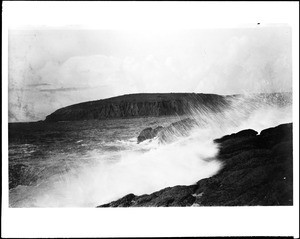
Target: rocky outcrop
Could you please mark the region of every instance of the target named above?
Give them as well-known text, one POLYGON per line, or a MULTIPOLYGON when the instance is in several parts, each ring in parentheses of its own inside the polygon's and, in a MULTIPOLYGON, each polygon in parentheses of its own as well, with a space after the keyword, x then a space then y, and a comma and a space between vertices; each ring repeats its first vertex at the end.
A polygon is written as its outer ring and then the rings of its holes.
POLYGON ((243 130, 237 133, 236 133, 229 135, 223 136, 223 137, 219 139, 215 139, 214 142, 219 143, 221 143, 229 139, 236 139, 246 137, 256 136, 259 133, 257 132, 256 131, 251 129, 246 129, 248 130, 243 130))
POLYGON ((153 129, 150 127, 143 129, 137 138, 137 142, 139 143, 144 141, 148 139, 154 139, 157 135, 161 143, 162 142, 169 142, 176 137, 186 136, 190 133, 189 132, 197 123, 195 120, 188 118, 181 120, 173 123, 166 127, 159 126, 153 129))
POLYGON ((157 136, 157 134, 164 128, 161 126, 159 126, 153 129, 150 127, 147 128, 141 131, 141 132, 137 138, 137 143, 143 142, 144 141, 148 139, 151 139, 157 136))
POLYGON ((218 95, 212 94, 179 93, 166 93, 164 94, 137 94, 125 95, 96 101, 86 102, 62 108, 47 116, 45 121, 48 122, 67 121, 86 120, 100 119, 121 118, 145 117, 152 116, 160 116, 183 115, 188 114, 191 108, 199 107, 204 111, 219 111, 228 105, 226 97, 218 95))
POLYGON ((190 186, 181 186, 169 187, 149 195, 136 196, 133 194, 129 194, 122 198, 116 201, 100 206, 98 207, 120 207, 143 206, 148 207, 171 206, 192 206, 196 198, 192 195, 196 188, 195 184, 190 186))
POLYGON ((196 120, 190 118, 186 118, 186 119, 181 120, 173 123, 166 127, 161 130, 158 135, 160 142, 164 142, 163 143, 167 142, 171 142, 177 138, 177 137, 181 137, 188 136, 192 128, 196 126, 197 124, 196 120))
POLYGON ((178 207, 185 206, 234 206, 257 205, 293 205, 293 164, 292 123, 281 125, 261 131, 259 135, 255 130, 244 130, 234 134, 225 136, 214 141, 219 144, 219 151, 218 158, 224 165, 222 169, 215 175, 209 178, 203 179, 193 185, 187 186, 178 186, 166 188, 148 195, 144 195, 138 196, 131 194, 113 202, 98 207, 145 207, 174 206, 178 207))

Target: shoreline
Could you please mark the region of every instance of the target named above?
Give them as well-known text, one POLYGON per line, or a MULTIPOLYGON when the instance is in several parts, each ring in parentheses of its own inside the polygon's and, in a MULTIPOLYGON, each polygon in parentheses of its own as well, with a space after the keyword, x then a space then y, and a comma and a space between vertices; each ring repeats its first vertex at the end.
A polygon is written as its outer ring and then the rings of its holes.
POLYGON ((293 205, 293 172, 292 127, 293 123, 286 123, 270 128, 264 129, 259 133, 251 129, 243 130, 233 134, 224 136, 213 141, 219 145, 219 151, 217 159, 224 164, 223 168, 215 175, 201 180, 192 185, 186 186, 179 185, 172 187, 168 187, 152 193, 137 196, 131 193, 121 198, 111 202, 97 206, 97 208, 102 207, 162 207, 209 206, 256 206, 260 205, 264 206, 277 205, 293 205))

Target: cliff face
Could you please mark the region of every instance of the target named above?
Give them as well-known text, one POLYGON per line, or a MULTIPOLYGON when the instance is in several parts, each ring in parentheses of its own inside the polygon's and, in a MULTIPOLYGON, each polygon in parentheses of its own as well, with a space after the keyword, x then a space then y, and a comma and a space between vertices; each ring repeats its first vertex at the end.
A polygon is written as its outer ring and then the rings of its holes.
POLYGON ((220 148, 218 159, 224 163, 224 167, 215 175, 209 178, 202 179, 193 185, 187 186, 180 186, 169 187, 153 193, 137 196, 133 194, 129 194, 120 199, 110 203, 98 207, 157 207, 162 206, 166 207, 171 206, 175 207, 190 206, 216 206, 279 205, 293 205, 293 160, 292 123, 281 125, 261 131, 259 135, 256 131, 250 129, 241 131, 235 134, 225 136, 214 141, 218 144, 220 148))
MULTIPOLYGON (((100 119, 123 118, 143 117, 152 116, 154 117, 161 116, 182 115, 189 114, 191 110, 195 109, 205 112, 218 112, 230 106, 231 102, 244 96, 238 95, 230 95, 224 96, 213 94, 178 93, 158 93, 156 94, 144 93, 142 94, 132 94, 115 97, 101 100, 86 102, 69 106, 62 108, 47 116, 45 121, 49 122, 66 121, 74 121, 100 119)), ((273 104, 279 106, 283 106, 290 103, 292 98, 292 93, 270 93, 266 94, 260 94, 254 95, 243 103, 252 105, 264 103, 273 104)))
POLYGON ((46 117, 47 122, 67 121, 99 119, 118 118, 126 118, 150 116, 158 116, 181 115, 187 114, 192 107, 199 106, 205 110, 217 111, 223 108, 228 104, 225 96, 210 94, 179 93, 178 93, 170 93, 166 94, 136 94, 120 96, 102 100, 87 102, 69 106, 58 110, 46 117))

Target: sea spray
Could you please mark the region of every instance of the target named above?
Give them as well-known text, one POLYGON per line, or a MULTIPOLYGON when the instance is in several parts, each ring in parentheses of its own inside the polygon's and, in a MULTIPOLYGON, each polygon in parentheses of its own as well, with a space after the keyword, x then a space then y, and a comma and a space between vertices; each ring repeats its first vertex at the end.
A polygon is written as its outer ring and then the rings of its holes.
MULTIPOLYGON (((155 141, 146 143, 148 150, 146 153, 140 152, 123 152, 118 160, 114 161, 106 160, 102 160, 94 164, 69 173, 61 176, 54 175, 49 181, 39 185, 31 193, 30 202, 25 202, 23 206, 29 203, 33 206, 42 207, 83 207, 95 206, 118 198, 128 193, 133 193, 140 194, 149 193, 166 187, 180 184, 185 185, 193 183, 202 178, 209 177, 216 173, 220 166, 219 162, 214 160, 208 161, 202 160, 214 157, 217 152, 217 148, 212 142, 202 135, 202 137, 196 136, 180 140, 172 144, 162 145, 153 148, 149 151, 149 144, 153 144, 157 145, 155 141)), ((96 153, 90 157, 96 158, 101 156, 96 153)))
MULTIPOLYGON (((47 160, 45 172, 56 172, 42 178, 32 185, 20 185, 10 190, 10 206, 15 207, 94 207, 119 198, 129 193, 139 194, 148 194, 166 187, 178 185, 188 185, 196 183, 200 179, 212 176, 219 171, 222 165, 217 159, 218 147, 213 143, 213 139, 245 129, 251 128, 257 131, 292 121, 292 107, 289 101, 282 103, 259 96, 238 96, 232 98, 229 106, 225 110, 212 112, 208 109, 200 106, 193 106, 190 110, 190 114, 185 116, 196 121, 196 125, 183 134, 173 136, 172 140, 161 142, 158 137, 145 141, 139 144, 136 143, 136 138, 141 130, 153 124, 153 120, 142 119, 128 120, 126 129, 122 125, 122 120, 114 122, 114 127, 110 126, 106 132, 103 128, 97 135, 98 128, 89 123, 92 127, 86 134, 86 139, 76 139, 75 144, 68 145, 71 151, 61 154, 56 151, 51 153, 47 160), (91 134, 95 136, 92 140, 86 140, 91 134), (81 152, 81 147, 85 148, 85 154, 81 152), (76 145, 78 151, 72 151, 76 145), (66 170, 58 169, 64 166, 66 170), (107 140, 108 135, 112 140, 107 140)), ((157 126, 161 124, 165 127, 174 122, 182 120, 181 116, 159 122, 163 119, 155 120, 157 126)), ((77 126, 76 131, 82 130, 77 126)))

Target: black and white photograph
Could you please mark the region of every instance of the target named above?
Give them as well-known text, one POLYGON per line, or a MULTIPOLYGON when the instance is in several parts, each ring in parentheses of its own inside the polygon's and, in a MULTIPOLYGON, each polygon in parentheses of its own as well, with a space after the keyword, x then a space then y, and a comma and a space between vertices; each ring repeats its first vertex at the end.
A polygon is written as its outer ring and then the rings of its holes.
MULTIPOLYGON (((7 125, 7 148, 6 174, 7 202, 8 210, 61 209, 93 209, 93 214, 119 207, 126 211, 135 208, 153 210, 157 208, 190 208, 195 212, 202 209, 245 208, 293 208, 299 205, 295 184, 299 176, 295 168, 299 163, 299 155, 295 156, 295 126, 296 107, 299 94, 294 82, 300 79, 295 77, 294 35, 298 34, 289 22, 247 22, 228 27, 203 22, 199 27, 148 28, 149 19, 143 28, 90 27, 86 24, 57 24, 53 26, 39 23, 22 25, 18 24, 7 27, 7 74, 3 79, 7 81, 7 111, 7 125)), ((104 3, 100 11, 105 11, 104 3)), ((122 21, 121 16, 116 21, 122 21)))

